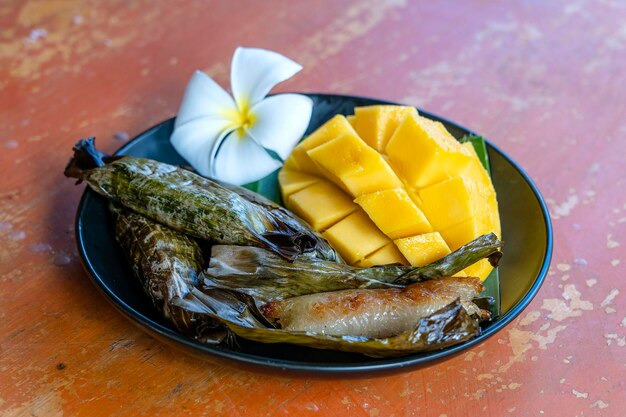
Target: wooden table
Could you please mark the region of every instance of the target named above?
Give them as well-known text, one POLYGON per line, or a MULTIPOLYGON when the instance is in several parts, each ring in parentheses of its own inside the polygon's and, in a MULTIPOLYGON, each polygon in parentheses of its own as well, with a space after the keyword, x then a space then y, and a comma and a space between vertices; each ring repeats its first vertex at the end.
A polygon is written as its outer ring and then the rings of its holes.
POLYGON ((446 416, 473 415, 506 416, 623 416, 625 411, 626 308, 623 279, 626 256, 626 81, 626 2, 612 0, 531 2, 332 1, 325 2, 255 1, 7 1, 0 3, 0 410, 2 416, 119 415, 217 415, 446 416), (525 167, 547 199, 552 214, 556 247, 548 280, 527 310, 502 332, 467 353, 429 368, 383 378, 321 380, 256 374, 215 365, 190 357, 146 335, 113 309, 88 280, 76 255, 73 225, 76 206, 83 189, 61 175, 72 145, 79 137, 95 135, 104 151, 113 151, 129 138, 175 113, 192 70, 201 68, 227 87, 231 53, 237 45, 265 47, 282 53, 305 65, 303 71, 278 90, 344 93, 383 98, 422 107, 481 132, 525 167))

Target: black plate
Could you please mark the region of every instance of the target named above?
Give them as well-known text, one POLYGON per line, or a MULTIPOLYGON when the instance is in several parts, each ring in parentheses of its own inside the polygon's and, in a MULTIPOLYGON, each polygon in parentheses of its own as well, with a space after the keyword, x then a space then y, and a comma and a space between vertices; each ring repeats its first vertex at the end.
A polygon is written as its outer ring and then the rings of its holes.
MULTIPOLYGON (((78 208, 76 223, 77 243, 84 266, 92 280, 112 304, 133 322, 161 340, 186 349, 215 363, 269 371, 291 371, 342 376, 397 371, 428 365, 452 356, 482 342, 508 324, 528 305, 539 289, 547 273, 552 252, 552 230, 546 206, 538 190, 525 172, 512 160, 496 147, 488 143, 494 186, 497 191, 504 239, 506 243, 500 269, 502 315, 484 330, 480 336, 470 341, 443 350, 421 354, 414 354, 398 358, 375 359, 357 354, 320 350, 282 344, 265 344, 243 341, 239 351, 230 350, 204 345, 177 333, 160 316, 143 292, 115 241, 105 200, 89 189, 85 191, 78 208)), ((121 148, 117 153, 154 159, 172 164, 186 164, 168 142, 175 119, 170 119, 144 132, 121 148)), ((315 103, 307 135, 335 114, 352 114, 354 107, 378 104, 394 104, 379 100, 337 95, 309 94, 315 103)), ((442 122, 455 137, 459 138, 472 132, 454 123, 420 110, 421 114, 442 122)))

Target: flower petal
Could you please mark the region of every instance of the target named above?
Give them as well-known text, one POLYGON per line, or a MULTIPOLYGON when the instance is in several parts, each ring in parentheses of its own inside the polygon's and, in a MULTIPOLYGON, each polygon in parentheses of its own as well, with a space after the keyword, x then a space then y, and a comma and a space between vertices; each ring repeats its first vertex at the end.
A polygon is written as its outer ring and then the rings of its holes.
POLYGON ((244 111, 264 98, 275 85, 291 77, 302 69, 301 65, 282 55, 272 51, 255 48, 243 48, 239 47, 235 51, 231 65, 231 87, 233 95, 240 111, 244 111))
POLYGON ((244 132, 239 129, 230 134, 223 142, 217 154, 214 162, 215 168, 213 177, 219 180, 237 185, 241 185, 258 180, 268 175, 280 167, 282 165, 269 155, 262 147, 257 144, 244 132))
POLYGON ((178 153, 200 174, 206 176, 211 176, 211 151, 214 145, 219 139, 234 129, 228 128, 224 121, 219 119, 198 118, 187 122, 180 126, 176 126, 170 139, 171 143, 178 153))
POLYGON ((308 97, 297 94, 281 94, 266 98, 252 107, 250 112, 254 119, 254 123, 248 128, 248 132, 257 143, 275 152, 285 161, 294 147, 302 137, 309 124, 313 106, 312 100, 308 97))
POLYGON ((193 120, 200 118, 231 120, 234 113, 237 108, 233 98, 208 75, 200 71, 195 71, 187 86, 176 120, 175 126, 180 126, 193 120))

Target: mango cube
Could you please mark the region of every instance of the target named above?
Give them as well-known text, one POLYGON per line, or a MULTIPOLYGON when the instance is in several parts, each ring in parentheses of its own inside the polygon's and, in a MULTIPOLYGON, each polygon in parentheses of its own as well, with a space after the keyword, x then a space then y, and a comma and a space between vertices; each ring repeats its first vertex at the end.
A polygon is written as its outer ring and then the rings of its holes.
POLYGON ((421 199, 417 191, 409 190, 407 190, 407 192, 409 196, 415 205, 419 208, 421 207, 422 203, 421 199))
POLYGON ((493 269, 493 266, 489 263, 488 259, 481 259, 481 260, 467 267, 462 271, 468 276, 477 277, 484 281, 489 275, 493 269))
POLYGON ((308 156, 319 166, 321 171, 331 180, 347 190, 355 197, 378 190, 401 187, 402 183, 381 155, 366 144, 356 134, 346 134, 340 137, 327 142, 307 152, 308 156))
POLYGON ((326 230, 323 235, 348 263, 354 264, 391 242, 376 226, 362 210, 358 210, 326 230))
POLYGON ((400 251, 412 266, 423 266, 433 262, 451 253, 449 248, 446 243, 438 232, 423 234, 401 239, 393 240, 400 251))
POLYGON ((370 146, 380 152, 383 152, 387 143, 403 119, 409 115, 418 116, 417 110, 413 107, 386 105, 376 105, 372 106, 360 107, 355 108, 355 116, 347 119, 351 124, 362 139, 370 146))
POLYGON ((363 268, 372 266, 394 264, 398 263, 404 265, 409 265, 408 261, 404 257, 393 242, 391 242, 384 246, 357 263, 356 265, 363 268))
POLYGON ((404 189, 389 189, 359 196, 355 201, 363 209, 382 232, 392 239, 397 239, 424 233, 431 232, 433 229, 421 210, 415 205, 407 193, 404 189))
POLYGON ((456 177, 444 181, 423 189, 419 191, 419 196, 422 201, 421 209, 436 230, 444 230, 473 216, 483 210, 486 199, 487 192, 484 188, 465 178, 456 177))
POLYGON ((311 174, 320 175, 320 172, 316 165, 307 155, 307 151, 342 135, 349 133, 357 135, 350 124, 343 115, 336 115, 321 126, 307 137, 294 148, 290 158, 293 158, 294 164, 298 166, 299 170, 311 174))
POLYGON ((285 169, 284 168, 279 171, 278 180, 280 187, 283 201, 287 201, 288 197, 292 194, 313 184, 320 181, 319 177, 297 171, 285 169))
POLYGON ((318 231, 322 231, 331 226, 359 208, 347 195, 334 185, 328 181, 320 180, 320 181, 292 194, 287 200, 286 207, 311 225, 312 228, 318 231))
MULTIPOLYGON (((478 237, 486 233, 495 232, 499 232, 499 222, 495 223, 491 220, 489 215, 485 216, 485 210, 473 217, 439 232, 452 251, 456 250, 478 237)), ((484 281, 494 268, 484 259, 474 264, 469 266, 462 271, 467 275, 477 277, 484 281)), ((458 273, 456 276, 460 276, 458 273)))
POLYGON ((476 216, 474 216, 439 232, 452 251, 456 250, 484 233, 488 233, 486 225, 481 225, 476 216))
POLYGON ((399 125, 386 147, 386 151, 392 166, 396 172, 400 173, 410 187, 419 189, 443 181, 465 167, 471 160, 472 156, 467 149, 463 147, 450 135, 445 133, 433 121, 419 116, 415 117, 409 116, 399 125))
POLYGON ((294 171, 300 171, 300 169, 295 160, 292 154, 285 160, 285 161, 282 168, 283 169, 294 171))

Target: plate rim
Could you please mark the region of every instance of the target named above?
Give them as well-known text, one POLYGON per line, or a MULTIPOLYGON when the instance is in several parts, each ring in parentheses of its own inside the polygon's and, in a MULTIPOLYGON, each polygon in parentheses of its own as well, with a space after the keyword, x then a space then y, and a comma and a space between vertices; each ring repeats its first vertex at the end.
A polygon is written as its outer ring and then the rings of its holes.
MULTIPOLYGON (((135 325, 140 325, 142 329, 169 341, 174 341, 199 354, 212 356, 208 360, 219 363, 216 359, 223 359, 232 365, 248 365, 261 370, 271 369, 290 372, 326 375, 367 374, 386 372, 431 365, 469 349, 489 338, 513 321, 532 301, 545 281, 553 253, 553 231, 547 205, 536 184, 522 167, 497 146, 485 139, 488 148, 497 153, 519 173, 533 193, 540 207, 546 232, 546 247, 540 269, 534 282, 525 295, 505 314, 487 328, 477 337, 463 343, 440 350, 399 357, 388 358, 345 364, 319 362, 315 363, 273 358, 219 348, 198 342, 146 317, 127 304, 105 284, 91 262, 87 253, 83 237, 84 229, 82 218, 89 200, 98 195, 86 186, 78 205, 75 220, 75 235, 81 262, 90 280, 113 306, 135 325)), ((370 101, 372 105, 379 104, 403 105, 386 100, 360 96, 323 93, 297 93, 313 97, 370 101)), ((167 123, 171 123, 176 117, 172 117, 147 128, 114 152, 115 155, 123 153, 147 135, 167 123)), ((448 123, 473 134, 474 131, 448 119, 416 107, 419 113, 448 123)))

